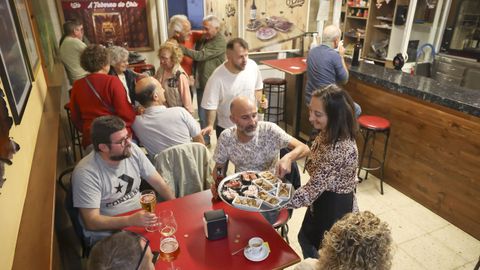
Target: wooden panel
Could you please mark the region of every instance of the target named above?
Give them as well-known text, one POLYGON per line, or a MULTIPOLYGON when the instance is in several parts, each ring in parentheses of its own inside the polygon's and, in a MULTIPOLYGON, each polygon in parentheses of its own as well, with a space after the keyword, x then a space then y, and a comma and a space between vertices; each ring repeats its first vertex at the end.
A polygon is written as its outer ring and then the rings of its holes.
MULTIPOLYGON (((480 142, 480 118, 465 114, 443 107, 416 99, 406 95, 392 93, 352 78, 346 87, 355 101, 362 106, 363 113, 381 116, 390 120, 392 128, 387 156, 385 175, 386 182, 478 239, 480 239, 480 142)), ((389 196, 387 191, 384 196, 389 196)))
POLYGON ((31 168, 30 177, 19 230, 13 265, 12 269, 31 269, 34 264, 34 269, 52 269, 53 265, 52 258, 54 234, 54 204, 55 192, 59 119, 60 97, 61 89, 58 87, 49 87, 45 101, 43 114, 41 120, 36 146, 31 168))

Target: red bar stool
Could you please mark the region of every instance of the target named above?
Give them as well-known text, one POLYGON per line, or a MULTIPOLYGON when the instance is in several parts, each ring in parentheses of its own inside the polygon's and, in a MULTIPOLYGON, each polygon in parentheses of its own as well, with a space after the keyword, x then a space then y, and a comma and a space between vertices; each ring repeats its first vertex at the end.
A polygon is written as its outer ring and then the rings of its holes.
POLYGON ((265 116, 265 121, 269 120, 268 121, 276 123, 278 125, 280 121, 283 121, 285 130, 287 129, 285 115, 285 95, 287 83, 286 79, 278 78, 267 78, 263 80, 264 88, 264 92, 268 100, 268 107, 265 116))
POLYGON ((364 139, 364 144, 361 155, 359 163, 359 168, 357 176, 362 180, 367 179, 369 171, 378 170, 380 169, 381 193, 383 196, 383 189, 384 167, 385 160, 387 149, 388 142, 390 131, 390 122, 386 119, 381 117, 368 115, 363 115, 358 118, 358 121, 362 135, 364 139), (383 149, 383 157, 381 160, 373 156, 375 144, 376 134, 381 132, 385 137, 385 141, 383 149), (367 166, 363 166, 365 154, 367 148, 369 148, 368 161, 367 166), (362 179, 360 175, 361 170, 365 170, 365 177, 362 179), (377 162, 378 166, 372 167, 372 160, 377 162), (371 146, 368 145, 371 140, 371 146))
POLYGON ((272 225, 277 231, 280 230, 280 234, 285 240, 289 245, 289 243, 288 235, 289 229, 288 224, 287 224, 291 216, 291 213, 285 208, 284 208, 280 210, 280 211, 276 221, 272 225))

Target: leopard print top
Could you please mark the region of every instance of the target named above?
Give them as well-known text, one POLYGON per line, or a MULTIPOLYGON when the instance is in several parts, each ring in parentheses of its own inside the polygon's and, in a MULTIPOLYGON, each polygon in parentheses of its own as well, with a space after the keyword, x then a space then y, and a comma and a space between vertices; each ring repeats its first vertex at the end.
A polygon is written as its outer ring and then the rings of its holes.
POLYGON ((310 158, 306 164, 306 169, 311 177, 307 184, 296 190, 291 201, 284 207, 293 208, 297 208, 311 205, 324 191, 328 191, 343 194, 353 192, 357 184, 357 178, 356 173, 358 166, 358 152, 355 140, 348 139, 339 141, 333 145, 325 143, 324 134, 320 133, 316 138, 312 146, 310 158))

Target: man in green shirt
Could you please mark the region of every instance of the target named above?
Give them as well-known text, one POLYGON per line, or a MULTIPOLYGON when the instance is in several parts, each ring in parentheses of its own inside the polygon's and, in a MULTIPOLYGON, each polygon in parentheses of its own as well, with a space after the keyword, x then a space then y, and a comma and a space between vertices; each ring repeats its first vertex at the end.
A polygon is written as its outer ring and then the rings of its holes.
MULTIPOLYGON (((203 25, 205 32, 203 36, 195 43, 195 50, 192 50, 180 45, 180 47, 185 55, 191 57, 195 62, 195 71, 197 98, 198 112, 202 129, 206 127, 206 111, 200 106, 202 99, 205 86, 210 76, 217 67, 225 61, 226 41, 220 30, 221 27, 219 19, 213 15, 208 15, 203 20, 203 25)), ((210 140, 208 135, 204 137, 206 145, 210 145, 210 140)))

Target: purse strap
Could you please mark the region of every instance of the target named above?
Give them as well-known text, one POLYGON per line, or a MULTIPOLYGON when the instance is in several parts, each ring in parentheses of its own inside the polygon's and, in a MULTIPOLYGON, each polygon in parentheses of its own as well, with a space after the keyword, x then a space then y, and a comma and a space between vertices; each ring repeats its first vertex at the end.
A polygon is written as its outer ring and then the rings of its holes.
POLYGON ((85 77, 85 79, 90 88, 95 95, 108 110, 113 114, 115 113, 115 111, 111 106, 104 102, 104 101, 100 96, 91 83, 88 79, 88 78, 85 77))

